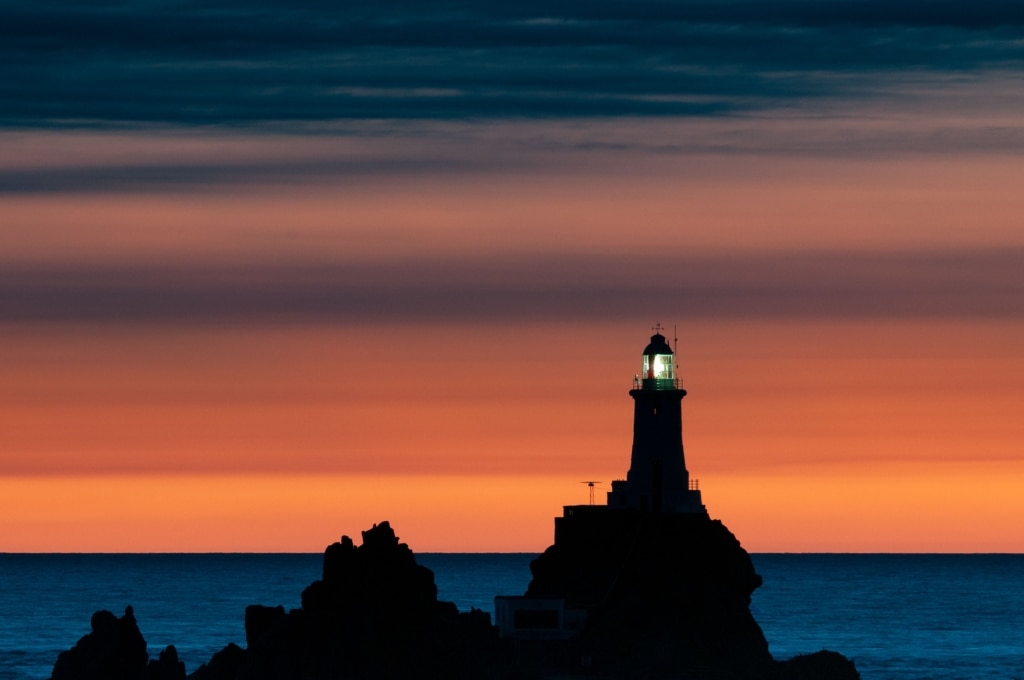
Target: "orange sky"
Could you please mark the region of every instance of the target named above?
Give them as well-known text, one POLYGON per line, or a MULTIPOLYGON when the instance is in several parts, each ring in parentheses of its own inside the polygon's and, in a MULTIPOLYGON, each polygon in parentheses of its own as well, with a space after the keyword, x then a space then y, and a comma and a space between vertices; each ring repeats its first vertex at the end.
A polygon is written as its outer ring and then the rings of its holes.
MULTIPOLYGON (((0 551, 313 551, 386 518, 416 551, 542 551, 552 539, 552 517, 588 496, 581 480, 622 478, 629 464, 632 406, 628 392, 653 323, 678 324, 687 461, 713 517, 722 519, 751 551, 1024 551, 1024 420, 1024 295, 1019 162, 998 152, 820 157, 777 153, 715 154, 518 149, 531 130, 494 124, 472 132, 491 137, 507 168, 304 179, 270 176, 242 184, 0 194, 5 226, 0 232, 0 551)), ((0 139, 18 152, 0 162, 27 168, 55 147, 69 150, 64 162, 165 159, 376 158, 402 153, 468 155, 473 145, 451 149, 429 136, 400 140, 37 132, 0 139)), ((681 127, 659 122, 648 133, 681 134, 681 127)))
MULTIPOLYGON (((587 502, 582 480, 620 478, 628 467, 632 405, 627 393, 649 330, 638 319, 619 324, 471 325, 259 328, 237 327, 4 328, 1 359, 8 370, 0 392, 5 474, 1 480, 4 551, 318 550, 330 540, 388 518, 418 551, 532 551, 544 549, 560 505, 587 502), (382 346, 395 361, 379 362, 382 346)), ((755 551, 1019 551, 1024 543, 1017 519, 1022 515, 1019 400, 1024 326, 1018 323, 792 321, 767 323, 702 320, 682 328, 681 370, 689 395, 683 403, 688 467, 701 482, 708 508, 755 551)))

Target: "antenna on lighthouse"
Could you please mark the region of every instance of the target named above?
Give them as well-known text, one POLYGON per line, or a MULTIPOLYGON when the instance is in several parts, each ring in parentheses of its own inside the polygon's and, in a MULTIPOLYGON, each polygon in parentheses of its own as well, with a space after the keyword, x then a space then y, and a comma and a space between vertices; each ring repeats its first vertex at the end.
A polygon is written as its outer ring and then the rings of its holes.
POLYGON ((679 375, 678 350, 678 337, 677 324, 674 324, 673 333, 674 331, 673 345, 673 349, 675 365, 677 380, 679 375))
POLYGON ((583 481, 582 484, 587 484, 589 488, 589 503, 591 506, 594 505, 595 499, 594 495, 595 485, 602 482, 598 481, 583 481))

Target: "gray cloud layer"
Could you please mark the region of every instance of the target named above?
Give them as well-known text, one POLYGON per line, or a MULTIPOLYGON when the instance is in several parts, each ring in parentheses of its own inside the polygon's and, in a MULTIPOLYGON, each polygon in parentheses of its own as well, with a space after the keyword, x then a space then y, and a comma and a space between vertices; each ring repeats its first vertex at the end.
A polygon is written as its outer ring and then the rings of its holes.
POLYGON ((842 102, 890 95, 909 80, 935 87, 949 78, 966 79, 987 71, 1019 72, 1024 60, 1024 7, 1001 0, 962 2, 783 1, 605 2, 379 2, 141 1, 92 3, 35 0, 0 3, 0 125, 10 127, 169 125, 256 125, 372 118, 485 119, 498 117, 663 116, 728 115, 823 101, 842 102))
POLYGON ((623 318, 658 315, 671 308, 689 317, 937 317, 975 317, 1020 318, 1024 315, 1024 280, 1020 275, 1024 251, 1009 249, 958 253, 878 254, 816 253, 760 256, 752 254, 687 259, 565 255, 497 256, 445 262, 421 260, 310 266, 197 267, 163 268, 5 267, 0 273, 0 318, 10 321, 258 323, 268 322, 459 321, 623 318))

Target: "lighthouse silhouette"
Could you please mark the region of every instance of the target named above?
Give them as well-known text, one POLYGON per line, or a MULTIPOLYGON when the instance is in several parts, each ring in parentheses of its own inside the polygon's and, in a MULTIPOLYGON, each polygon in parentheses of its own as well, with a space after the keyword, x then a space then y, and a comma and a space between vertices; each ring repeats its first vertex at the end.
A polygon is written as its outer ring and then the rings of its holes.
POLYGON ((676 355, 657 326, 642 356, 642 366, 629 393, 634 403, 634 432, 630 466, 626 478, 612 482, 607 505, 567 505, 554 521, 554 542, 530 564, 532 578, 524 596, 496 596, 494 617, 501 637, 511 639, 522 666, 539 669, 537 677, 671 678, 732 679, 858 677, 852 665, 815 668, 794 665, 791 671, 774 664, 765 636, 750 612, 751 594, 762 582, 748 553, 721 520, 710 518, 695 483, 691 483, 683 453, 681 405, 686 393, 677 377, 676 355))
POLYGON ((676 355, 656 325, 654 334, 643 352, 641 372, 634 379, 633 389, 629 393, 634 401, 633 441, 630 466, 626 479, 613 481, 608 497, 608 506, 614 508, 630 508, 654 512, 707 514, 696 482, 691 482, 685 461, 682 437, 682 400, 687 394, 676 375, 676 355))

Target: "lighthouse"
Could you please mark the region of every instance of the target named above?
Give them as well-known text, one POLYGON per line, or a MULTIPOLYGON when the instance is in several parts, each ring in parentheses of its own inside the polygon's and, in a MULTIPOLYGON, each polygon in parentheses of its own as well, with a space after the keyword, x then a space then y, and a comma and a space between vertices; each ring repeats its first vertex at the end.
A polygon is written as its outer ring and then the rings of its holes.
MULTIPOLYGON (((564 640, 585 634, 584 621, 596 612, 598 627, 617 624, 620 618, 601 610, 614 600, 617 607, 627 603, 631 614, 620 621, 634 621, 636 603, 656 592, 657 608, 665 605, 661 593, 691 583, 696 590, 671 602, 695 602, 719 591, 705 587, 710 574, 716 577, 720 570, 713 563, 726 540, 736 541, 731 534, 721 541, 716 535, 723 527, 710 519, 695 481, 691 481, 683 452, 681 404, 686 393, 678 376, 675 353, 658 326, 641 356, 641 371, 635 375, 629 394, 634 403, 633 437, 630 466, 625 479, 612 481, 606 505, 563 505, 563 516, 554 518, 554 544, 530 565, 534 576, 526 595, 495 597, 495 620, 501 636, 529 640, 564 640), (664 580, 664 587, 651 589, 648 582, 654 573, 664 580), (689 570, 693 579, 679 581, 680 569, 689 570), (628 585, 624 585, 622 574, 633 573, 628 585)), ((700 614, 717 610, 716 606, 698 607, 700 614)), ((709 627, 702 622, 693 631, 709 627)), ((621 634, 632 635, 634 628, 621 634)))
POLYGON ((608 497, 608 506, 614 508, 629 508, 653 512, 706 514, 696 482, 691 482, 685 462, 682 435, 682 400, 687 394, 676 374, 677 367, 675 353, 657 326, 643 352, 641 371, 634 379, 633 389, 629 393, 634 401, 633 437, 630 466, 626 479, 613 481, 608 497))

